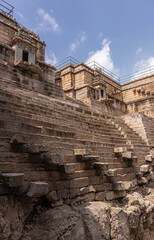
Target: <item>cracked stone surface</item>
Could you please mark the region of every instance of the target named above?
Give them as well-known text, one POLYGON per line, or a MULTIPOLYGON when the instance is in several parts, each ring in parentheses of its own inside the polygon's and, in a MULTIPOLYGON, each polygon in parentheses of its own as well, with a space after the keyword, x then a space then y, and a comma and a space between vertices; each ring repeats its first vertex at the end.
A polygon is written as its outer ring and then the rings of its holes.
POLYGON ((123 203, 113 202, 104 202, 94 201, 72 206, 64 205, 52 208, 49 202, 45 199, 37 199, 2 196, 0 198, 0 240, 76 240, 133 240, 150 240, 154 239, 154 195, 150 194, 144 197, 139 193, 135 192, 122 199, 123 203))

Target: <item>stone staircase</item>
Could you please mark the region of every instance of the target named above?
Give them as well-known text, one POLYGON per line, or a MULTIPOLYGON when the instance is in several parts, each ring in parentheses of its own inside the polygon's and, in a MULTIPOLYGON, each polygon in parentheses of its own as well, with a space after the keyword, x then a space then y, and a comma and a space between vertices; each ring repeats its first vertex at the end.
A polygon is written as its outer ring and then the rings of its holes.
POLYGON ((104 114, 92 111, 78 101, 70 101, 54 94, 48 93, 43 94, 14 83, 8 84, 10 80, 8 75, 7 81, 0 76, 1 81, 0 92, 0 171, 1 175, 0 194, 25 194, 29 197, 40 197, 44 195, 51 201, 53 207, 64 203, 71 204, 78 202, 93 200, 110 200, 124 196, 126 192, 137 187, 137 184, 144 184, 148 182, 149 175, 152 176, 153 157, 149 157, 150 153, 149 148, 138 134, 128 127, 121 118, 107 114, 104 114))
POLYGON ((141 113, 132 113, 134 114, 129 114, 125 115, 122 117, 127 125, 137 133, 141 136, 141 137, 148 145, 153 146, 154 146, 154 120, 151 118, 141 113))

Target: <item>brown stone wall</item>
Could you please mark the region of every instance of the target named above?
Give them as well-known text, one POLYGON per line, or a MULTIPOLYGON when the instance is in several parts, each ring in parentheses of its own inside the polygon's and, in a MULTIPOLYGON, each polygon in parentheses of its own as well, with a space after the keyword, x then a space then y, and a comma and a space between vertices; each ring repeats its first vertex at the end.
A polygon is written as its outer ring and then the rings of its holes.
POLYGON ((10 25, 10 27, 7 23, 3 22, 2 23, 1 15, 0 13, 0 42, 8 46, 10 46, 13 38, 16 31, 15 28, 10 25))
POLYGON ((141 112, 148 116, 153 117, 154 117, 154 75, 151 75, 131 82, 125 83, 127 84, 122 85, 122 90, 123 98, 127 105, 127 109, 128 113, 137 112, 141 112))
POLYGON ((79 71, 81 72, 75 73, 75 88, 81 87, 84 83, 85 76, 84 71, 79 71))
POLYGON ((127 112, 130 113, 136 112, 140 112, 152 118, 154 118, 154 98, 148 98, 150 99, 146 99, 130 103, 127 104, 127 112))
POLYGON ((85 103, 87 102, 88 98, 87 99, 88 93, 88 91, 89 87, 86 87, 76 90, 76 99, 80 100, 85 103))
POLYGON ((72 86, 72 74, 70 71, 69 73, 62 76, 62 84, 64 91, 65 91, 69 90, 72 86))
MULTIPOLYGON (((0 13, 0 42, 1 44, 5 44, 7 46, 11 46, 12 41, 15 34, 21 27, 16 21, 16 20, 8 16, 1 12, 0 13)), ((32 37, 36 47, 37 47, 37 51, 36 54, 37 60, 44 61, 45 59, 45 46, 46 46, 44 42, 40 41, 39 36, 28 30, 27 30, 29 33, 31 37, 32 37)))
POLYGON ((3 62, 4 61, 5 62, 9 62, 7 63, 13 64, 14 60, 14 54, 15 54, 13 49, 8 47, 4 47, 6 46, 0 44, 0 61, 3 62))
POLYGON ((141 79, 136 80, 122 85, 122 92, 124 100, 127 103, 133 102, 135 101, 144 100, 152 96, 154 96, 154 75, 150 75, 150 76, 145 77, 141 79))

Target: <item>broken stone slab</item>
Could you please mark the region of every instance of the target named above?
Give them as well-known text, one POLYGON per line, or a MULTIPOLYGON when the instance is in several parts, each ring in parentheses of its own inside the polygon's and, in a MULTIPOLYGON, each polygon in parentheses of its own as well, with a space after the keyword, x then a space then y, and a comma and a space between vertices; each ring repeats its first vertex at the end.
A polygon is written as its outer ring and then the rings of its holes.
POLYGON ((9 186, 10 187, 21 187, 23 185, 24 181, 24 174, 22 173, 2 173, 1 176, 1 180, 3 184, 4 182, 4 184, 9 186))
POLYGON ((106 171, 105 170, 105 175, 109 177, 113 177, 117 176, 117 169, 110 169, 106 171))
POLYGON ((125 147, 115 147, 114 149, 114 153, 122 153, 127 151, 127 148, 125 147))
POLYGON ((109 201, 123 197, 127 196, 126 195, 126 191, 124 190, 122 191, 117 191, 119 192, 112 191, 106 192, 106 200, 109 201))
POLYGON ((64 165, 65 164, 60 164, 58 168, 60 172, 68 174, 74 173, 75 171, 75 164, 71 163, 66 164, 64 165))
POLYGON ((141 165, 140 168, 140 172, 146 173, 150 171, 150 165, 149 165, 143 164, 145 165, 141 165))
POLYGON ((150 155, 146 155, 145 158, 145 160, 148 162, 152 162, 153 161, 152 156, 153 155, 148 154, 150 155))
POLYGON ((49 191, 49 187, 48 183, 43 182, 39 182, 39 181, 37 182, 31 182, 29 188, 28 193, 27 191, 27 196, 30 197, 40 197, 44 195, 47 195, 49 191))

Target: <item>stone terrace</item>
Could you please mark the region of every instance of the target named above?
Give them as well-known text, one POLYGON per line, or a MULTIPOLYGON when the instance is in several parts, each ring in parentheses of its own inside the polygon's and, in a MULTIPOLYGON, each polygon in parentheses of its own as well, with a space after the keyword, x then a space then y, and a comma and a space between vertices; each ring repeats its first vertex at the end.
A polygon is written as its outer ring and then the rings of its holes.
POLYGON ((1 154, 0 161, 1 177, 0 194, 17 194, 26 195, 30 197, 40 197, 45 195, 52 204, 53 207, 64 203, 69 204, 79 203, 83 201, 96 200, 111 200, 126 195, 127 191, 135 189, 139 185, 147 183, 153 176, 153 157, 150 153, 150 148, 140 136, 128 126, 122 118, 108 113, 103 114, 92 110, 77 100, 72 100, 64 95, 61 87, 51 84, 37 91, 32 89, 29 85, 24 83, 22 74, 16 67, 6 66, 1 62, 0 87, 0 148, 1 154))

